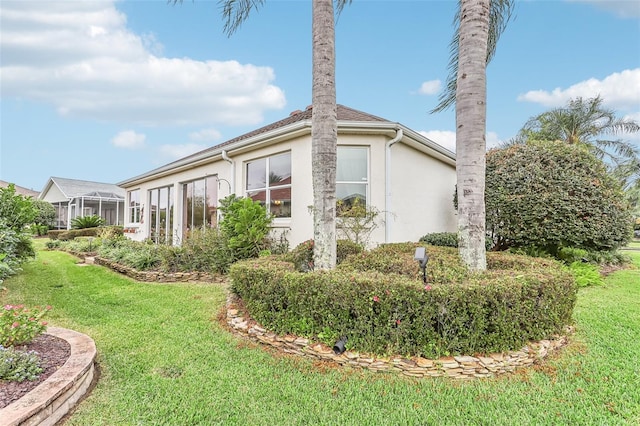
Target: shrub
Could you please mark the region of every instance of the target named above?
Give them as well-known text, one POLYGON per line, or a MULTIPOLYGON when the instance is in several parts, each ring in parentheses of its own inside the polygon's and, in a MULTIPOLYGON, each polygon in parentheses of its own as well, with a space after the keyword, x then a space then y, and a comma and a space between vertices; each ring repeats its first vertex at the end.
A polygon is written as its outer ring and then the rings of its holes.
POLYGON ((104 225, 105 221, 104 219, 97 215, 92 215, 90 216, 80 216, 75 218, 71 220, 72 229, 76 229, 95 228, 104 225))
POLYGON ((40 366, 40 360, 37 353, 34 351, 23 352, 19 351, 12 347, 6 348, 0 345, 0 380, 14 381, 21 382, 25 380, 35 380, 43 370, 40 366))
POLYGON ((182 246, 159 246, 158 248, 161 261, 161 269, 166 272, 170 272, 199 271, 213 273, 223 273, 227 271, 234 258, 232 250, 226 246, 227 240, 217 228, 204 228, 191 231, 187 239, 184 240, 182 246))
POLYGON ((91 228, 73 229, 62 232, 58 234, 58 239, 64 241, 72 240, 77 237, 83 237, 81 236, 89 237, 93 237, 97 236, 100 228, 91 228))
POLYGON ((272 221, 272 217, 260 203, 249 198, 236 197, 235 195, 231 195, 221 200, 219 209, 223 213, 223 217, 220 223, 220 229, 227 241, 226 245, 231 250, 234 259, 245 259, 258 256, 259 252, 267 246, 267 236, 269 232, 269 226, 272 221))
MULTIPOLYGON (((436 246, 449 247, 458 247, 458 238, 456 233, 450 232, 441 232, 439 233, 429 233, 422 237, 419 241, 423 243, 436 246)), ((487 250, 491 249, 493 245, 493 241, 491 238, 487 237, 485 241, 485 246, 487 250)))
MULTIPOLYGON (((294 264, 296 269, 301 272, 305 272, 313 270, 313 252, 314 240, 308 240, 301 243, 293 250, 284 256, 284 259, 294 264)), ((337 240, 336 253, 337 257, 336 261, 337 265, 341 264, 348 256, 362 253, 364 249, 362 245, 348 240, 337 240)))
POLYGON ((581 261, 576 261, 568 265, 575 278, 576 283, 578 287, 584 287, 598 285, 603 285, 604 281, 599 271, 598 267, 594 265, 589 263, 585 263, 581 261))
POLYGON ((458 247, 458 241, 457 234, 452 232, 441 232, 439 233, 433 233, 427 234, 421 238, 419 241, 430 245, 446 247, 458 247))
POLYGON ((53 250, 61 248, 62 242, 58 240, 50 240, 45 243, 45 247, 50 250, 53 250))
POLYGON ((35 253, 30 236, 22 230, 16 230, 8 227, 3 219, 0 219, 0 284, 7 277, 19 271, 20 264, 29 258, 34 257, 35 253))
MULTIPOLYGON (((36 211, 36 214, 34 219, 34 223, 44 229, 48 230, 53 223, 55 219, 56 215, 55 209, 52 204, 48 202, 43 200, 36 199, 32 201, 33 205, 36 211)), ((43 234, 37 234, 40 235, 45 235, 43 234)))
POLYGON ((528 341, 548 338, 569 323, 576 298, 576 289, 573 277, 567 268, 550 259, 535 259, 503 253, 489 253, 489 265, 510 267, 490 270, 483 274, 469 274, 459 260, 455 249, 427 246, 430 258, 428 270, 429 283, 425 286, 419 278, 417 263, 412 259, 416 244, 383 245, 378 249, 350 257, 336 270, 305 274, 293 271, 293 263, 278 261, 275 257, 235 263, 230 269, 231 289, 243 299, 252 317, 269 329, 280 334, 294 333, 316 339, 332 346, 338 336, 348 335, 348 347, 361 351, 384 355, 395 353, 433 358, 445 355, 482 353, 518 349, 528 341))
POLYGON ((67 232, 66 230, 49 230, 47 234, 48 238, 52 240, 58 240, 61 234, 67 232))
POLYGON ((14 184, 10 184, 7 188, 0 188, 0 220, 4 220, 5 226, 16 231, 22 231, 26 225, 33 223, 37 215, 37 211, 33 204, 33 199, 16 193, 14 184))
POLYGON ((380 211, 373 206, 366 205, 360 198, 356 198, 352 203, 346 203, 342 200, 338 200, 336 209, 338 216, 336 224, 339 232, 343 234, 343 238, 358 245, 366 246, 372 233, 378 226, 380 211))
POLYGON ((50 306, 44 309, 37 307, 30 309, 24 307, 24 305, 6 305, 0 309, 0 345, 6 347, 20 345, 28 343, 46 330, 46 322, 40 320, 51 308, 50 306))
POLYGON ((627 243, 631 237, 633 220, 619 182, 607 173, 606 166, 584 147, 555 142, 530 142, 487 152, 486 181, 486 212, 487 230, 492 234, 500 249, 531 246, 539 248, 555 256, 562 247, 573 247, 592 251, 613 250, 627 243))

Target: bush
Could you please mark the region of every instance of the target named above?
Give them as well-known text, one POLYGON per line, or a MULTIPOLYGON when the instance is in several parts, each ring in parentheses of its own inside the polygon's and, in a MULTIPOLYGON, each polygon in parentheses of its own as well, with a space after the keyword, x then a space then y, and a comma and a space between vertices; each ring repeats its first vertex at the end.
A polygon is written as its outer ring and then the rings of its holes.
POLYGON ((0 344, 0 380, 23 382, 25 380, 35 380, 43 370, 40 366, 40 360, 37 353, 34 351, 23 352, 11 347, 7 349, 0 344))
POLYGON ((204 228, 191 231, 188 238, 184 240, 182 246, 159 246, 159 255, 161 259, 161 269, 166 272, 174 272, 197 271, 212 273, 225 273, 234 259, 233 251, 226 246, 227 240, 221 232, 214 228, 204 228))
POLYGON ((457 234, 452 232, 441 232, 439 233, 433 233, 427 234, 421 238, 419 241, 430 245, 446 247, 458 247, 458 241, 457 234))
POLYGON ((268 243, 267 238, 269 231, 269 227, 272 221, 272 217, 260 203, 249 198, 236 197, 235 195, 231 195, 221 200, 219 209, 223 213, 223 217, 220 223, 220 230, 227 241, 226 244, 230 250, 235 260, 257 257, 261 250, 267 248, 268 243))
POLYGON ((51 308, 41 309, 37 307, 30 309, 24 307, 24 305, 6 305, 0 309, 0 345, 6 347, 20 345, 28 343, 41 334, 46 330, 46 322, 40 320, 51 308))
POLYGON ((49 230, 47 234, 48 238, 52 240, 58 240, 61 234, 67 232, 66 230, 49 230))
MULTIPOLYGON (((90 228, 74 229, 63 231, 57 235, 57 239, 63 241, 67 241, 75 239, 77 237, 96 237, 101 228, 90 228)), ((49 234, 51 234, 51 230, 49 234)))
POLYGON ((80 216, 75 218, 71 220, 72 229, 96 228, 100 226, 104 225, 105 221, 104 219, 97 215, 92 215, 90 216, 80 216))
POLYGON ((578 287, 584 287, 598 285, 603 285, 604 281, 599 271, 598 267, 594 265, 589 263, 585 263, 581 261, 576 261, 568 265, 575 278, 576 283, 578 287))
MULTIPOLYGON (((442 232, 438 233, 429 233, 422 237, 419 241, 431 245, 445 247, 458 247, 458 238, 456 233, 450 232, 442 232)), ((485 246, 487 250, 491 249, 493 245, 492 239, 487 237, 485 241, 485 246)))
MULTIPOLYGON (((293 250, 284 256, 284 259, 294 264, 296 269, 301 272, 305 272, 313 270, 314 266, 313 259, 313 253, 314 241, 311 239, 301 243, 293 250)), ((337 265, 341 264, 348 256, 355 255, 363 252, 364 250, 363 246, 349 240, 337 240, 336 253, 337 258, 336 261, 337 265)))
POLYGON ((631 239, 633 222, 629 207, 618 181, 608 174, 606 166, 584 147, 556 142, 530 142, 523 145, 516 145, 503 149, 495 149, 487 152, 486 183, 486 211, 487 229, 494 237, 500 249, 512 247, 537 247, 556 257, 561 247, 572 247, 590 251, 613 250, 626 244, 631 239))
POLYGON ((549 338, 569 323, 576 298, 576 288, 573 277, 567 268, 550 259, 535 259, 503 253, 488 253, 489 265, 509 268, 490 270, 483 274, 469 274, 459 260, 456 250, 450 248, 426 247, 430 258, 428 269, 429 283, 425 286, 419 278, 417 263, 412 259, 416 244, 383 245, 379 249, 349 257, 337 270, 305 274, 293 271, 293 263, 278 261, 275 257, 237 263, 230 268, 231 290, 242 298, 252 317, 269 329, 280 334, 294 333, 316 339, 332 346, 338 336, 348 335, 348 347, 356 350, 384 355, 393 353, 434 358, 444 355, 484 353, 518 349, 528 341, 549 338))
MULTIPOLYGON (((48 202, 43 200, 36 199, 32 201, 33 205, 36 211, 36 214, 34 220, 34 224, 39 225, 41 230, 44 229, 48 230, 50 226, 52 226, 55 220, 56 214, 55 209, 52 204, 48 202)), ((43 234, 37 234, 40 235, 45 235, 43 234)))
POLYGON ((0 219, 0 284, 7 277, 14 274, 19 271, 21 263, 30 258, 35 256, 35 252, 31 241, 31 237, 25 232, 21 230, 16 230, 8 227, 3 219, 0 219))
POLYGON ((5 226, 15 231, 22 231, 28 225, 34 222, 37 215, 37 211, 33 203, 32 199, 16 193, 14 184, 10 184, 7 188, 0 188, 0 220, 4 220, 5 226))

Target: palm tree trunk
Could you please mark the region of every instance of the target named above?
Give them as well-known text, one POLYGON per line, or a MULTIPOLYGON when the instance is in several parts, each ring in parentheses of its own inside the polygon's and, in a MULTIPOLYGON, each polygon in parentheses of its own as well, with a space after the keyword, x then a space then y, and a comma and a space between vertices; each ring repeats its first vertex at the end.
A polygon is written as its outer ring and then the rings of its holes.
POLYGON ((486 114, 486 65, 489 24, 490 0, 460 0, 459 59, 456 96, 456 139, 459 251, 462 261, 472 271, 486 270, 485 225, 485 209, 484 192, 485 188, 486 114))
POLYGON ((313 52, 312 115, 312 167, 314 206, 313 211, 314 235, 314 265, 316 269, 333 269, 336 264, 336 198, 335 191, 337 147, 337 125, 335 75, 335 37, 333 0, 313 0, 312 11, 313 52))

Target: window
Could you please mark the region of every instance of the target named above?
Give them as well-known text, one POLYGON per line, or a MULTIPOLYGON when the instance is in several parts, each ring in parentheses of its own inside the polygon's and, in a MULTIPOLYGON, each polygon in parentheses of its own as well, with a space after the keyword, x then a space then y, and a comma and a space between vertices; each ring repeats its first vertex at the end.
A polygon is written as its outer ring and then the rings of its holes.
POLYGON ((336 196, 341 210, 349 209, 353 206, 357 199, 363 206, 367 206, 368 180, 368 147, 340 146, 337 149, 336 191, 336 196))
POLYGON ((215 227, 217 224, 217 199, 218 181, 217 176, 213 176, 189 182, 183 184, 183 229, 186 231, 193 229, 205 227, 215 227))
POLYGON ((158 188, 149 191, 150 197, 149 203, 150 209, 150 238, 156 243, 171 243, 173 234, 173 186, 158 188))
POLYGON ((129 212, 128 216, 129 218, 129 222, 135 224, 141 222, 141 215, 140 194, 140 190, 134 190, 128 192, 128 202, 129 202, 128 206, 129 212))
POLYGON ((291 217, 291 152, 273 156, 252 161, 246 164, 246 194, 255 201, 259 201, 262 205, 267 206, 267 210, 277 218, 286 218, 291 217))

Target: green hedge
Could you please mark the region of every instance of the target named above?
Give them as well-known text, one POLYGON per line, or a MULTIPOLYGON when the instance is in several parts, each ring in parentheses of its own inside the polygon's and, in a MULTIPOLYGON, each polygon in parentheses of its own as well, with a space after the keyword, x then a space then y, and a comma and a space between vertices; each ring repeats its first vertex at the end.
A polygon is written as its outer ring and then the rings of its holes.
POLYGON ((395 353, 436 358, 443 355, 487 353, 519 349, 528 341, 548 338, 570 322, 576 298, 576 286, 572 275, 567 268, 552 260, 534 259, 503 253, 489 253, 489 266, 510 268, 490 270, 483 274, 468 275, 459 261, 455 249, 428 246, 428 286, 418 278, 417 263, 412 259, 416 244, 384 245, 371 252, 350 257, 335 271, 307 273, 296 272, 292 263, 281 261, 276 257, 240 262, 232 266, 230 272, 232 291, 242 298, 251 316, 267 328, 279 334, 291 333, 320 340, 331 346, 342 335, 348 336, 348 348, 383 355, 395 353))
POLYGON ((100 227, 65 230, 50 230, 47 235, 50 239, 55 240, 68 241, 80 236, 91 237, 95 237, 105 232, 109 232, 112 235, 123 235, 123 226, 109 226, 107 227, 100 227))

